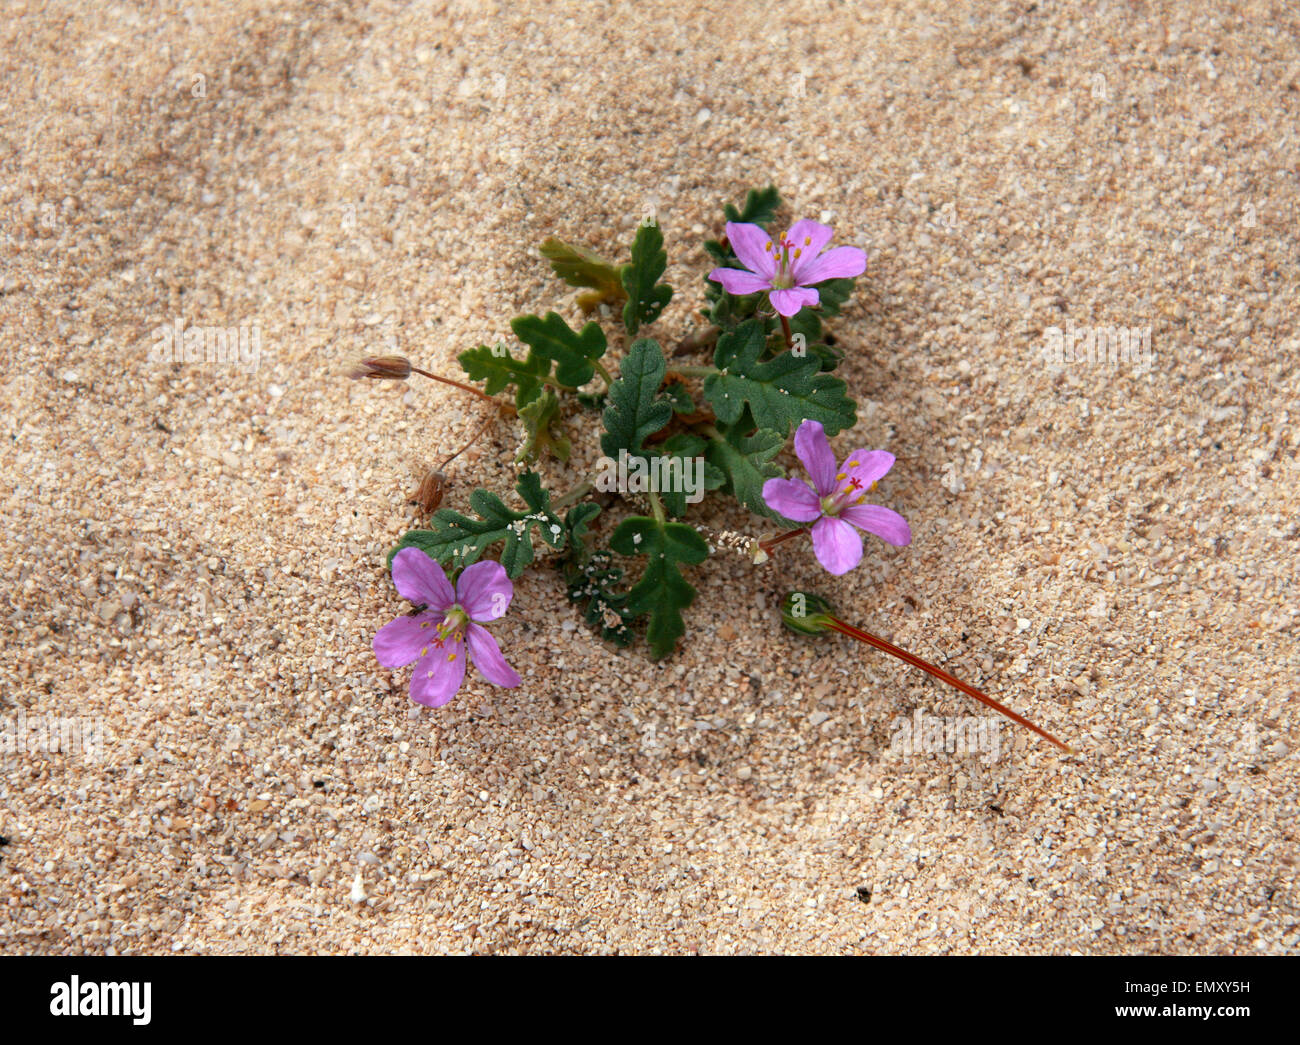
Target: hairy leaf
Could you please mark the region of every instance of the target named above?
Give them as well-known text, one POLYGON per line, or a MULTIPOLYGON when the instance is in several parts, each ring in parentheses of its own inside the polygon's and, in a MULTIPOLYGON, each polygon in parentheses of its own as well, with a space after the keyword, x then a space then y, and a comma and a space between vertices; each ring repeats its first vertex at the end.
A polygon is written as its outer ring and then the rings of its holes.
POLYGON ((697 503, 704 491, 719 488, 725 483, 727 477, 705 458, 706 440, 685 431, 674 435, 659 445, 651 455, 650 463, 661 479, 659 493, 663 504, 670 515, 679 518, 684 515, 689 503, 697 503), (687 501, 688 494, 695 500, 687 501))
POLYGON ((631 625, 637 617, 626 606, 628 594, 620 589, 624 571, 612 565, 611 555, 607 551, 587 549, 588 525, 600 512, 599 505, 584 501, 570 510, 564 519, 569 551, 565 561, 564 574, 570 601, 584 603, 584 619, 589 626, 598 629, 602 638, 619 646, 626 646, 635 638, 631 625))
POLYGON ((564 529, 550 507, 550 494, 543 489, 536 473, 527 470, 519 476, 516 488, 529 510, 525 512, 516 512, 509 508, 494 494, 478 488, 471 495, 470 506, 479 518, 471 518, 450 509, 441 509, 434 514, 429 529, 408 531, 389 555, 389 565, 396 553, 407 546, 419 548, 446 567, 462 567, 477 561, 488 547, 503 541, 500 561, 510 578, 517 578, 534 559, 533 536, 535 530, 552 549, 564 548, 564 529))
POLYGON ((548 453, 562 462, 567 462, 571 452, 571 444, 564 432, 559 413, 559 400, 550 388, 545 388, 538 397, 518 410, 518 415, 525 428, 525 442, 516 458, 516 463, 524 461, 535 463, 541 455, 548 453))
POLYGON ((673 296, 673 288, 667 284, 656 283, 667 267, 667 255, 663 248, 663 235, 656 224, 643 224, 638 228, 632 248, 632 262, 623 268, 621 277, 628 299, 623 312, 624 325, 629 335, 635 335, 641 326, 650 324, 659 316, 673 296))
POLYGON ((516 335, 539 356, 556 363, 555 379, 567 388, 576 388, 591 380, 595 372, 595 364, 603 355, 607 346, 605 335, 597 323, 589 322, 578 332, 573 331, 559 314, 549 311, 544 319, 535 315, 523 315, 511 321, 511 326, 516 335))
POLYGON ((588 292, 578 295, 578 301, 584 312, 589 313, 603 302, 616 303, 627 296, 622 285, 619 268, 593 252, 584 248, 572 245, 552 237, 545 240, 539 248, 540 253, 549 260, 554 273, 571 286, 591 288, 588 292))
POLYGON ((694 600, 697 591, 682 576, 679 566, 702 563, 708 557, 708 546, 698 532, 687 524, 671 522, 660 523, 649 517, 634 516, 623 520, 611 538, 610 546, 621 555, 646 555, 648 561, 643 575, 628 593, 627 609, 636 616, 649 615, 647 637, 653 657, 659 659, 671 653, 685 629, 682 613, 694 600))
POLYGON ((765 226, 774 219, 781 202, 780 194, 774 185, 769 184, 766 188, 749 190, 743 205, 740 211, 729 204, 724 205, 724 212, 728 222, 751 223, 765 226))
POLYGON ((772 460, 784 446, 785 440, 778 431, 759 429, 750 436, 745 435, 738 424, 718 439, 709 439, 705 449, 706 460, 726 477, 725 489, 752 511, 770 517, 776 517, 762 499, 762 486, 767 479, 780 475, 782 471, 772 460))
POLYGON ((622 364, 619 378, 613 382, 609 390, 609 403, 602 416, 606 432, 601 438, 601 447, 606 456, 617 460, 620 450, 626 450, 629 456, 643 456, 643 445, 646 438, 664 427, 672 417, 672 406, 657 396, 666 372, 666 363, 660 346, 652 339, 639 339, 633 343, 622 364))
POLYGON ((789 350, 766 362, 759 361, 766 342, 763 321, 754 318, 720 337, 715 352, 715 365, 724 372, 705 378, 704 393, 720 422, 731 424, 738 420, 745 405, 749 406, 758 427, 778 432, 784 438, 805 418, 822 422, 829 436, 851 426, 856 422, 856 406, 847 396, 844 382, 820 371, 820 360, 811 354, 798 359, 789 350))
POLYGON ((550 361, 531 352, 525 360, 518 360, 509 353, 505 345, 501 344, 494 348, 484 345, 462 352, 458 358, 464 370, 472 380, 485 382, 485 392, 492 396, 511 384, 516 386, 516 405, 521 407, 540 396, 544 380, 550 373, 550 361))

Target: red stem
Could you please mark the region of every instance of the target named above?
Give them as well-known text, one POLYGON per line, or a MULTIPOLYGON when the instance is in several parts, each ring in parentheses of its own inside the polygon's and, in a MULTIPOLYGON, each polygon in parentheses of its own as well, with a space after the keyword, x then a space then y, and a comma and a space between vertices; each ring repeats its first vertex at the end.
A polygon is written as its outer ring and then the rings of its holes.
POLYGON ((759 542, 759 547, 770 555, 773 549, 777 546, 787 541, 797 537, 807 532, 806 528, 800 527, 759 542))
POLYGON ((411 371, 425 377, 470 393, 510 413, 515 413, 515 408, 510 404, 498 400, 479 389, 464 383, 433 373, 412 365, 411 371))
POLYGON ((831 617, 830 626, 840 633, 866 643, 907 663, 956 688, 1017 723, 1029 729, 1068 753, 1073 754, 1073 749, 1020 715, 943 670, 900 648, 869 633, 831 617))

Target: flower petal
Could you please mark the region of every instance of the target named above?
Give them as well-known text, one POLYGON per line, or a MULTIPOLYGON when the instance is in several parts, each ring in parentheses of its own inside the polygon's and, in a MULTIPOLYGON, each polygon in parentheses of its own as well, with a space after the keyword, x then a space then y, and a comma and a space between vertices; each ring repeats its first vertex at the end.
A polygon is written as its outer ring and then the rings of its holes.
POLYGON ((857 479, 861 488, 861 493, 865 493, 872 483, 877 482, 889 472, 895 462, 894 454, 882 450, 872 451, 861 449, 847 456, 840 471, 846 474, 848 482, 857 479))
POLYGON ((819 292, 813 288, 796 287, 794 288, 773 290, 770 294, 770 299, 773 306, 778 313, 787 317, 795 316, 804 306, 814 307, 819 303, 819 292))
POLYGON ((799 480, 772 478, 765 482, 762 491, 763 500, 769 508, 786 518, 798 522, 808 522, 818 518, 822 513, 820 501, 816 494, 805 482, 799 480))
POLYGON ((466 568, 458 578, 456 588, 456 600, 473 621, 493 621, 504 615, 510 604, 513 594, 513 585, 500 563, 489 560, 481 560, 466 568))
POLYGON ((726 233, 732 251, 745 267, 753 272, 770 280, 776 271, 776 258, 774 253, 766 249, 772 238, 763 228, 755 224, 727 222, 726 233))
POLYGON ((874 504, 849 506, 841 511, 839 517, 895 546, 905 546, 911 543, 910 526, 902 516, 890 509, 874 504))
POLYGON ((474 663, 482 675, 491 683, 507 688, 513 688, 521 684, 521 678, 507 663, 494 638, 487 630, 476 624, 470 623, 467 628, 468 647, 474 663))
POLYGON ((709 274, 708 278, 721 284, 728 293, 741 296, 771 289, 771 279, 745 270, 726 268, 715 268, 709 274))
POLYGON ((791 269, 797 283, 805 282, 799 278, 801 271, 812 263, 830 241, 833 236, 833 228, 809 219, 805 219, 797 222, 791 227, 786 237, 793 245, 791 249, 792 264, 791 269), (793 253, 797 251, 798 257, 793 253))
POLYGON ((822 254, 796 272, 799 285, 808 286, 831 279, 857 276, 866 270, 867 254, 859 248, 849 246, 841 246, 822 254))
POLYGON ((812 526, 812 539, 815 555, 822 566, 834 575, 840 575, 854 568, 861 560, 863 552, 862 539, 856 530, 841 518, 825 517, 812 526))
POLYGON ((400 617, 386 625, 377 632, 372 643, 372 647, 380 664, 389 668, 402 667, 418 659, 423 648, 429 645, 436 637, 434 629, 442 621, 442 614, 435 611, 400 617))
POLYGON ((798 458, 812 478, 814 487, 820 498, 833 492, 836 486, 836 461, 822 424, 812 419, 805 419, 795 433, 794 445, 798 458))
POLYGON ((420 660, 413 672, 410 688, 410 697, 414 702, 431 707, 441 707, 451 700, 462 684, 466 669, 465 643, 457 637, 439 646, 431 647, 428 654, 420 660))
POLYGON ((395 555, 392 564, 392 577, 394 585, 403 598, 417 605, 426 605, 431 609, 444 610, 451 606, 455 598, 453 589, 441 566, 424 552, 416 548, 404 548, 395 555))

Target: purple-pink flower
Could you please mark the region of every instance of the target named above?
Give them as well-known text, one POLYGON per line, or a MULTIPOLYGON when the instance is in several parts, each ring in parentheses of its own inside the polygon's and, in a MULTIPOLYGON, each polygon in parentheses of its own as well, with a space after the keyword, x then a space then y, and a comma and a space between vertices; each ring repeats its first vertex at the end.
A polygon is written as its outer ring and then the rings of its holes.
POLYGON ((486 560, 472 564, 461 572, 454 588, 439 564, 418 548, 405 548, 398 552, 392 562, 392 579, 399 593, 410 602, 427 607, 421 613, 400 617, 379 630, 373 641, 373 649, 382 666, 394 668, 416 662, 409 693, 413 702, 439 708, 451 699, 464 681, 467 654, 487 681, 510 689, 519 685, 522 679, 506 662, 493 636, 479 624, 503 617, 513 596, 513 586, 500 563, 486 560))
POLYGON ((757 224, 727 222, 726 235, 733 251, 746 269, 714 268, 708 278, 720 283, 730 294, 743 295, 766 291, 775 310, 784 317, 795 316, 803 307, 819 305, 819 294, 813 285, 831 279, 857 276, 866 270, 867 255, 860 249, 846 245, 821 253, 833 236, 832 228, 808 219, 795 222, 784 239, 774 240, 757 224))
POLYGON ((811 536, 817 560, 831 573, 838 576, 857 566, 863 556, 863 544, 858 529, 873 533, 892 545, 902 546, 911 543, 910 527, 900 514, 882 506, 864 503, 867 495, 893 466, 896 457, 888 452, 859 450, 849 455, 839 468, 821 423, 806 419, 795 433, 796 454, 811 476, 812 486, 798 479, 767 479, 761 492, 767 506, 786 518, 801 523, 812 523, 811 536))

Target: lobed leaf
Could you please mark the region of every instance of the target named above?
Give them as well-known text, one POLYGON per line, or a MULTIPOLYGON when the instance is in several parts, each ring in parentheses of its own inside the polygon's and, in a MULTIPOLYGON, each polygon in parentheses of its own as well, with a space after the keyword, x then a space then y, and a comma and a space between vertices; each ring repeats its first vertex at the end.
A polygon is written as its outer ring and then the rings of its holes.
POLYGON ((686 628, 681 614, 694 600, 697 591, 682 576, 679 566, 702 563, 708 556, 708 545, 694 528, 684 523, 660 522, 648 517, 634 516, 622 521, 611 538, 610 545, 615 551, 627 556, 644 555, 648 561, 643 575, 628 593, 627 608, 635 617, 648 615, 647 637, 653 658, 659 659, 671 653, 686 628))
POLYGON ((624 325, 629 335, 635 335, 642 325, 647 325, 656 320, 673 296, 672 286, 657 282, 667 268, 667 255, 663 248, 663 235, 656 224, 643 224, 638 229, 633 243, 631 263, 623 267, 621 281, 628 298, 623 311, 624 325))
POLYGON ((799 359, 788 350, 768 361, 761 361, 766 342, 765 325, 761 319, 752 319, 720 337, 715 352, 715 365, 723 372, 706 377, 703 391, 720 422, 734 424, 748 405, 758 427, 778 432, 784 439, 805 418, 822 422, 829 436, 856 423, 856 407, 847 395, 845 382, 820 371, 820 359, 812 354, 799 359))
POLYGON ((517 578, 534 559, 533 536, 535 530, 552 549, 563 549, 565 541, 564 529, 550 507, 550 494, 543 489, 536 473, 527 470, 519 476, 516 488, 530 511, 516 512, 506 506, 498 496, 480 488, 471 493, 470 507, 479 518, 472 518, 450 509, 441 509, 434 514, 429 529, 408 531, 389 555, 389 565, 397 552, 406 547, 417 547, 447 568, 465 566, 479 560, 486 549, 499 542, 503 544, 499 560, 510 578, 517 578))
POLYGON ((603 355, 607 347, 605 335, 597 323, 588 321, 578 333, 572 330, 560 315, 552 311, 544 318, 533 315, 520 316, 511 321, 512 331, 538 356, 556 364, 555 379, 567 388, 577 388, 591 380, 595 372, 595 364, 603 355))

